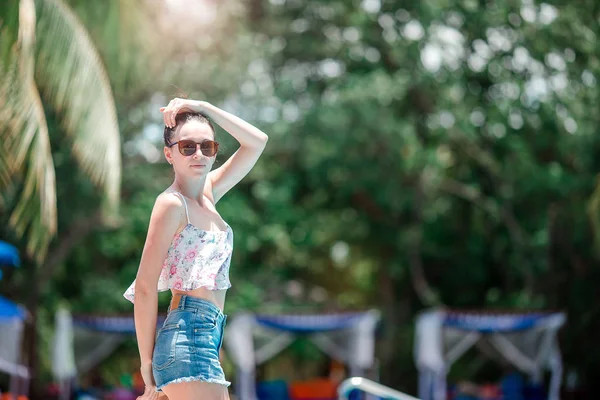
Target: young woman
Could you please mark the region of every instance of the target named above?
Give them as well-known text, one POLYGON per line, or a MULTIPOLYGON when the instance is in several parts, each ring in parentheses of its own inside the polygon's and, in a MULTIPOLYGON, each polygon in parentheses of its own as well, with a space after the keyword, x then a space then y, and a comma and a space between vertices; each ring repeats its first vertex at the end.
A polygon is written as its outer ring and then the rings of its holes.
POLYGON ((141 372, 146 388, 140 399, 158 399, 161 391, 171 400, 220 400, 229 398, 227 388, 230 384, 225 378, 219 359, 226 317, 223 313, 226 290, 230 287, 229 270, 233 245, 233 230, 220 216, 215 207, 218 201, 250 171, 263 151, 267 142, 267 135, 247 122, 206 102, 176 98, 160 109, 164 119, 164 152, 166 159, 173 167, 175 174, 173 183, 157 197, 151 216, 148 232, 136 279, 123 296, 133 302, 136 332, 141 360, 141 372), (221 167, 211 171, 219 147, 215 139, 215 130, 208 118, 217 123, 242 145, 221 167), (158 301, 157 291, 169 290, 173 293, 166 321, 156 334, 158 301))

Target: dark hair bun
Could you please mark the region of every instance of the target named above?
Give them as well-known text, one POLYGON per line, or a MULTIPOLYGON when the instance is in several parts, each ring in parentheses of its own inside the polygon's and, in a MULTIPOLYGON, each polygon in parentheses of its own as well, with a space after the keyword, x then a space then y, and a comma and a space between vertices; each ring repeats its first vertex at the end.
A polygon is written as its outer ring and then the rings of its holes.
POLYGON ((182 126, 186 123, 194 120, 209 125, 214 135, 215 135, 215 129, 213 125, 209 119, 204 114, 195 112, 183 112, 176 115, 175 121, 176 123, 174 127, 170 128, 165 125, 164 130, 164 140, 165 146, 169 147, 171 145, 173 136, 174 136, 176 129, 182 126))

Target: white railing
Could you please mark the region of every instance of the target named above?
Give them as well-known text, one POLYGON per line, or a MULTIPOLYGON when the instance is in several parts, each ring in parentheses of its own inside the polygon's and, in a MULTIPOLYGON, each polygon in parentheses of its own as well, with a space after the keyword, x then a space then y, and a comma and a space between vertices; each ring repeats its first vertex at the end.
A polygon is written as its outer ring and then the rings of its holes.
POLYGON ((338 387, 338 400, 348 400, 349 395, 352 390, 357 389, 378 397, 388 400, 419 400, 419 399, 395 390, 388 387, 367 379, 359 377, 355 377, 344 380, 338 387))

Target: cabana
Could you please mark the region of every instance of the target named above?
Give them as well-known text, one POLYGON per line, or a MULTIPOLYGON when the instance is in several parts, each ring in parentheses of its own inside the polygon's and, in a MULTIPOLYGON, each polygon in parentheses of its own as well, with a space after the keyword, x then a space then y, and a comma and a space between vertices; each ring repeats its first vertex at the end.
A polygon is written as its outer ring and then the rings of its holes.
MULTIPOLYGON (((348 365, 352 376, 364 376, 367 370, 373 367, 374 355, 375 330, 380 318, 379 311, 372 310, 367 312, 314 315, 282 315, 276 316, 241 313, 231 317, 225 330, 224 346, 227 353, 237 367, 236 392, 240 400, 256 400, 255 368, 275 356, 290 344, 300 335, 307 335, 313 343, 331 357, 348 365)), ((76 315, 71 318, 63 315, 57 322, 54 344, 53 365, 55 371, 68 371, 74 374, 80 374, 88 371, 108 356, 125 340, 132 337, 135 332, 133 316, 110 316, 76 315), (73 357, 75 368, 65 368, 64 363, 73 357), (71 351, 73 356, 65 357, 71 351)), ((158 322, 159 326, 164 320, 165 316, 160 315, 158 322)))
POLYGON ((365 312, 306 315, 257 315, 250 313, 241 313, 234 316, 225 331, 225 349, 237 368, 235 393, 242 400, 257 400, 256 392, 255 371, 257 366, 271 359, 286 348, 300 335, 308 337, 315 345, 332 358, 344 363, 349 367, 351 376, 363 376, 374 365, 375 331, 381 316, 378 311, 372 310, 365 312))
POLYGON ((562 373, 562 362, 557 337, 558 330, 565 323, 566 317, 565 313, 540 311, 528 312, 507 312, 431 310, 421 313, 417 320, 414 354, 416 365, 419 371, 419 398, 423 400, 446 400, 446 376, 452 364, 474 346, 494 354, 515 367, 520 371, 530 377, 532 383, 541 383, 544 368, 552 371, 547 400, 558 400, 562 373))
MULTIPOLYGON (((72 316, 66 308, 59 308, 56 314, 55 323, 55 328, 51 351, 52 371, 56 382, 60 389, 60 399, 68 399, 74 383, 78 375, 85 374, 100 363, 113 352, 122 343, 135 335, 134 317, 132 315, 122 316, 79 315, 72 316)), ((162 324, 165 318, 163 315, 159 315, 157 323, 162 324)))
MULTIPOLYGON (((86 373, 99 364, 127 339, 135 337, 135 324, 133 315, 119 316, 77 315, 72 316, 65 310, 60 310, 57 314, 54 340, 53 345, 53 370, 58 380, 71 378, 78 374, 86 373)), ((157 321, 158 327, 164 322, 165 316, 160 314, 157 321)))
MULTIPOLYGON (((5 298, 0 296, 0 332, 3 332, 0 336, 0 372, 8 373, 11 377, 10 390, 12 394, 23 394, 27 387, 27 383, 29 378, 29 372, 27 367, 20 364, 21 360, 21 347, 24 324, 27 314, 23 308, 5 298)), ((20 264, 20 259, 18 251, 16 247, 6 242, 0 240, 0 266, 7 266, 18 267, 20 264)), ((2 270, 0 270, 0 281, 2 277, 2 270)))
POLYGON ((21 351, 22 337, 24 325, 27 314, 23 308, 5 298, 0 296, 0 332, 3 332, 0 336, 0 372, 6 373, 11 376, 10 387, 10 392, 14 394, 25 394, 29 378, 29 371, 27 367, 21 364, 21 351))

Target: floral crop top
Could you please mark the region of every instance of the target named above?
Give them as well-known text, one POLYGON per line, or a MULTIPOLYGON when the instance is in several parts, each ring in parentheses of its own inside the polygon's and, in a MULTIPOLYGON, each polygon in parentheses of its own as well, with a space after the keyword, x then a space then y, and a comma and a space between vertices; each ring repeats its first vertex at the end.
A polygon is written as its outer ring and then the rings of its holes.
MULTIPOLYGON (((233 232, 228 223, 226 231, 208 231, 200 229, 191 224, 185 199, 180 193, 174 192, 182 201, 185 207, 188 223, 181 232, 175 235, 169 248, 163 264, 157 287, 158 292, 174 289, 188 291, 202 287, 212 290, 221 290, 230 288, 229 271, 233 246, 233 232)), ((135 295, 135 280, 124 294, 125 298, 133 303, 135 295)))

